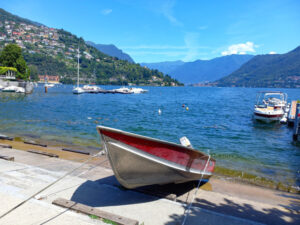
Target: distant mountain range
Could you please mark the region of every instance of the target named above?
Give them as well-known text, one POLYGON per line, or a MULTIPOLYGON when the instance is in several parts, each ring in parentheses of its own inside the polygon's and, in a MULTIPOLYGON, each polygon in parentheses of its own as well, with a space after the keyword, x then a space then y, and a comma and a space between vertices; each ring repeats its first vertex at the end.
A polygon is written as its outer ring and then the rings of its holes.
POLYGON ((185 84, 189 84, 204 83, 214 81, 228 75, 239 68, 242 65, 248 61, 254 56, 251 55, 230 55, 216 58, 209 60, 197 60, 193 62, 174 61, 172 62, 150 63, 141 63, 142 66, 146 66, 152 69, 157 69, 167 74, 185 84))
POLYGON ((141 66, 145 66, 151 69, 156 69, 166 74, 170 74, 169 75, 174 71, 180 66, 186 63, 178 59, 178 61, 168 61, 164 62, 150 63, 140 63, 141 66))
POLYGON ((290 87, 294 88, 296 87, 300 87, 300 46, 295 49, 285 54, 263 55, 259 55, 254 57, 235 71, 229 75, 216 81, 214 85, 221 86, 227 86, 250 87, 290 87))
POLYGON ((118 59, 125 60, 131 63, 134 63, 134 61, 129 55, 125 53, 120 49, 116 47, 116 46, 112 44, 108 45, 102 44, 95 44, 95 43, 90 41, 86 41, 87 44, 94 47, 100 51, 108 55, 113 57, 117 57, 118 59))

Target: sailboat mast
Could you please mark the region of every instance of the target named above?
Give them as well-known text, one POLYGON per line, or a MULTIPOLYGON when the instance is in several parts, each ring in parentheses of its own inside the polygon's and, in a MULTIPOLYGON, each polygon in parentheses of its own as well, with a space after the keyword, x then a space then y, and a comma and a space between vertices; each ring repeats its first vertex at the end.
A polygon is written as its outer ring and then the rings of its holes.
POLYGON ((78 48, 78 58, 77 56, 78 60, 77 71, 77 87, 79 87, 79 46, 78 48))

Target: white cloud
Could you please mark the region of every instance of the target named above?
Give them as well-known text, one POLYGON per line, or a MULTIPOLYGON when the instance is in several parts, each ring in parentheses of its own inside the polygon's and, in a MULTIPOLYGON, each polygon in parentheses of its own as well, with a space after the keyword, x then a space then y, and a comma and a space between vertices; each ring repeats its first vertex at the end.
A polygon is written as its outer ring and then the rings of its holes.
POLYGON ((102 11, 101 9, 101 14, 104 15, 109 15, 112 11, 112 9, 103 9, 102 11))
POLYGON ((258 47, 252 42, 248 42, 244 43, 236 44, 229 46, 227 50, 220 53, 224 56, 226 55, 239 54, 247 54, 249 52, 255 52, 255 48, 258 47))
POLYGON ((187 48, 186 56, 183 59, 183 61, 190 61, 195 59, 198 55, 198 49, 194 47, 198 45, 199 34, 198 33, 188 32, 190 33, 186 33, 184 39, 185 45, 187 48))
POLYGON ((270 51, 272 52, 269 52, 269 54, 278 54, 274 51, 270 51))
POLYGON ((183 26, 182 22, 178 21, 178 19, 172 14, 174 14, 173 12, 173 8, 175 4, 175 1, 171 0, 167 1, 164 1, 162 5, 161 5, 159 10, 161 14, 162 13, 173 25, 179 26, 183 26))
POLYGON ((198 30, 205 30, 209 27, 207 26, 200 26, 199 25, 198 30))

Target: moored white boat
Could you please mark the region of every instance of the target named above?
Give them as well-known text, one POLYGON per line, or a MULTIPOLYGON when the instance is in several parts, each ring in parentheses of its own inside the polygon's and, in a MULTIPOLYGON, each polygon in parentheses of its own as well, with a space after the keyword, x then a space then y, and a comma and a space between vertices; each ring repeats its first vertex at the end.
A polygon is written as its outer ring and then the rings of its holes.
POLYGON ((122 87, 120 88, 112 90, 116 93, 123 94, 133 94, 134 92, 133 91, 126 87, 122 87))
POLYGON ((78 86, 79 87, 74 88, 72 92, 74 93, 72 94, 81 94, 86 92, 82 89, 82 88, 78 86))
POLYGON ((99 93, 102 89, 100 87, 93 85, 95 86, 89 85, 84 85, 82 89, 86 92, 89 93, 99 93))
POLYGON ((78 49, 78 56, 77 71, 77 87, 72 89, 73 94, 81 94, 85 93, 85 90, 79 86, 79 46, 78 49))
POLYGON ((117 180, 126 188, 134 188, 142 186, 157 184, 178 183, 201 179, 207 179, 212 175, 215 164, 215 159, 197 150, 177 144, 139 135, 103 126, 98 126, 97 129, 100 135, 101 140, 107 153, 107 155, 117 180))
POLYGON ((25 89, 22 87, 13 86, 9 86, 4 88, 3 87, 2 92, 10 92, 21 93, 25 93, 25 89))
POLYGON ((259 92, 258 98, 257 99, 257 103, 254 108, 254 119, 268 123, 276 121, 283 121, 283 123, 286 119, 289 108, 287 102, 287 94, 282 92, 269 92, 265 91, 263 92, 259 92))
POLYGON ((53 83, 45 83, 44 87, 51 88, 55 86, 53 83))
POLYGON ((129 89, 131 90, 129 91, 131 91, 135 94, 147 93, 148 91, 148 90, 140 88, 133 87, 129 89))

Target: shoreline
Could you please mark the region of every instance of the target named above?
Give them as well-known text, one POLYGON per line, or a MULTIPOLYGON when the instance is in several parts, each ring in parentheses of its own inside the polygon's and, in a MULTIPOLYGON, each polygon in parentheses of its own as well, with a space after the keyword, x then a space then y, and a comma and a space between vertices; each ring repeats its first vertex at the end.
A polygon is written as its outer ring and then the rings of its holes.
MULTIPOLYGON (((90 146, 86 146, 78 145, 70 143, 66 143, 55 141, 49 141, 38 139, 31 138, 27 137, 20 137, 16 136, 11 140, 6 140, 0 139, 0 144, 6 144, 11 145, 14 149, 26 151, 31 150, 41 151, 46 153, 58 155, 60 158, 72 161, 81 162, 87 159, 91 155, 78 154, 61 150, 64 148, 87 152, 92 155, 97 153, 102 150, 102 146, 100 144, 98 148, 90 146), (24 141, 38 144, 47 145, 47 147, 43 147, 38 145, 33 145, 28 143, 24 143, 24 141)), ((288 185, 278 181, 273 180, 258 176, 238 170, 235 170, 219 166, 216 166, 213 177, 220 180, 226 180, 233 183, 237 183, 256 186, 273 190, 283 191, 289 193, 300 194, 300 188, 292 185, 288 185)), ((110 167, 109 163, 107 163, 106 167, 110 167)))

